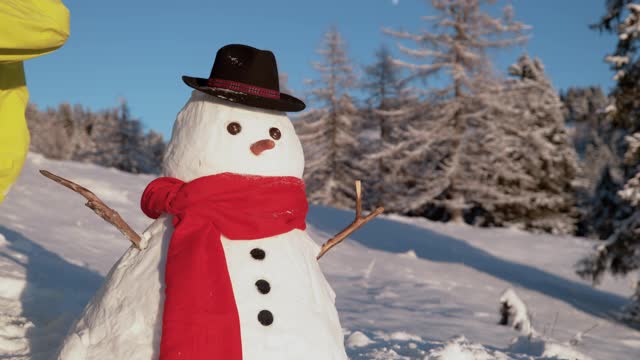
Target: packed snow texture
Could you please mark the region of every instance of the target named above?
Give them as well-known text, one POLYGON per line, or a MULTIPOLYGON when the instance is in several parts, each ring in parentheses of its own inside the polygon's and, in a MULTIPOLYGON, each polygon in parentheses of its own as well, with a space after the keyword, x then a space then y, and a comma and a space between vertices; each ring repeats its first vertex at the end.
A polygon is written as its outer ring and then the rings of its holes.
POLYGON ((245 106, 222 101, 201 92, 194 90, 190 99, 180 112, 174 125, 163 163, 163 173, 167 176, 175 177, 187 182, 199 177, 225 172, 267 176, 293 176, 301 179, 304 167, 304 158, 302 147, 291 122, 285 113, 265 110, 257 111, 245 106), (256 141, 270 138, 269 131, 273 126, 281 131, 281 137, 274 148, 255 157, 249 150, 251 145, 256 141), (237 122, 241 127, 241 131, 233 136, 228 133, 226 127, 230 122, 237 122))
MULTIPOLYGON (((384 216, 368 224, 322 258, 320 264, 337 295, 336 300, 350 358, 354 360, 389 359, 550 359, 635 359, 640 357, 640 332, 614 320, 616 309, 625 304, 632 291, 630 280, 605 278, 600 288, 593 288, 574 274, 572 264, 589 252, 592 244, 584 239, 531 234, 511 229, 484 229, 395 216, 384 216), (527 305, 533 324, 541 338, 521 337, 511 328, 497 325, 500 295, 510 286, 527 305)), ((88 164, 47 160, 36 154, 30 154, 22 176, 0 209, 0 359, 52 359, 68 329, 100 286, 109 270, 130 246, 118 231, 85 208, 81 197, 39 175, 36 170, 43 168, 68 178, 94 181, 92 190, 106 199, 110 194, 118 194, 110 204, 140 233, 151 223, 138 209, 139 194, 152 177, 129 174, 88 164)), ((353 212, 313 206, 308 217, 310 235, 319 244, 353 220, 353 212)))
POLYGON ((528 310, 526 306, 513 289, 509 288, 504 292, 500 298, 501 310, 501 315, 505 317, 506 323, 511 325, 514 329, 519 331, 522 334, 526 336, 533 335, 535 332, 532 326, 528 310))

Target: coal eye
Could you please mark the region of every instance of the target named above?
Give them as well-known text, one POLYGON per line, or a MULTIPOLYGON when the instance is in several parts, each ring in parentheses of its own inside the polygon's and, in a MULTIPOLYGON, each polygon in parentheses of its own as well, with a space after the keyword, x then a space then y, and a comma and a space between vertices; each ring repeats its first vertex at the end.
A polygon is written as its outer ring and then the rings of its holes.
POLYGON ((270 128, 269 133, 271 137, 275 140, 277 140, 281 138, 281 133, 279 129, 274 127, 272 128, 270 128))
POLYGON ((232 122, 227 125, 227 130, 231 135, 235 135, 239 133, 241 130, 241 126, 240 124, 236 122, 232 122))

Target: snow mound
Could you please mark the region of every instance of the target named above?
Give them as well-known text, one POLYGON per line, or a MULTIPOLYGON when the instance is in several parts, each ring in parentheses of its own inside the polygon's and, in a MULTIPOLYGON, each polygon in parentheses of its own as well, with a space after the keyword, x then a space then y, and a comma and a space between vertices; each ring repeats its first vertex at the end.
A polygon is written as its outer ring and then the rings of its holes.
POLYGON ((355 331, 347 338, 346 342, 346 346, 350 348, 363 347, 374 343, 374 341, 373 341, 363 333, 359 331, 355 331))
MULTIPOLYGON (((5 313, 0 313, 0 354, 10 354, 12 355, 11 359, 19 359, 29 354, 29 343, 26 334, 34 325, 29 321, 23 317, 5 313)), ((4 358, 4 356, 0 356, 0 358, 4 358)))
POLYGON ((569 344, 559 343, 547 338, 539 336, 534 336, 530 337, 526 336, 520 336, 516 338, 508 349, 510 352, 524 354, 539 358, 553 360, 591 360, 591 357, 585 355, 578 351, 569 344))
POLYGON ((414 250, 410 250, 406 252, 399 255, 408 258, 414 258, 414 259, 418 258, 418 257, 414 250))
POLYGON ((501 310, 502 318, 500 324, 505 325, 510 323, 513 328, 526 336, 532 335, 535 332, 531 324, 530 315, 526 305, 520 298, 513 289, 509 288, 504 292, 500 298, 501 310))
POLYGON ((492 360, 496 359, 500 360, 505 359, 510 359, 504 353, 497 351, 492 351, 479 344, 469 342, 464 336, 459 336, 454 338, 441 347, 430 351, 428 355, 425 359, 442 360, 492 360))
POLYGON ((383 333, 379 333, 378 332, 377 337, 382 339, 386 341, 393 340, 403 342, 411 341, 422 342, 423 340, 421 337, 404 331, 397 331, 395 332, 391 332, 393 333, 387 335, 383 333))

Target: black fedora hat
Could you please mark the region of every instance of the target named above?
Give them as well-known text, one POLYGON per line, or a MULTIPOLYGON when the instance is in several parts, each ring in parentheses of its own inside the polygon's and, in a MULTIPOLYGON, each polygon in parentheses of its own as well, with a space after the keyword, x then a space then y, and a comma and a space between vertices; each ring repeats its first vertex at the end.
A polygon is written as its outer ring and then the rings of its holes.
POLYGON ((306 106, 302 101, 288 94, 280 93, 278 71, 275 57, 272 52, 258 49, 245 45, 231 44, 223 47, 218 50, 209 78, 201 78, 182 76, 183 81, 190 87, 221 99, 253 107, 290 112, 302 111, 306 106))

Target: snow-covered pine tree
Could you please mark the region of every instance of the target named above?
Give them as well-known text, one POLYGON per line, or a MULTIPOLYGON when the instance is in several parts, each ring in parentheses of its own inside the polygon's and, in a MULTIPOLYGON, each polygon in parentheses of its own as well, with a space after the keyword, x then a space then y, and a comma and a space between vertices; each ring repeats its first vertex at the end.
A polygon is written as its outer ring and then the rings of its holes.
POLYGON ((622 160, 616 153, 616 149, 612 147, 612 139, 623 138, 625 134, 623 130, 615 126, 605 110, 610 101, 599 87, 572 87, 562 93, 561 98, 566 109, 566 125, 572 137, 579 160, 579 171, 576 182, 578 208, 581 214, 577 232, 581 236, 595 236, 605 238, 611 234, 616 222, 616 217, 623 215, 619 205, 621 201, 617 193, 624 182, 622 167, 622 160))
MULTIPOLYGON (((604 243, 597 246, 595 252, 578 263, 577 270, 578 274, 591 280, 594 284, 598 284, 604 273, 608 271, 615 275, 624 275, 630 272, 640 269, 640 172, 637 168, 636 172, 626 183, 623 188, 617 192, 616 197, 608 197, 608 200, 618 206, 611 205, 605 209, 611 209, 614 211, 604 212, 604 216, 610 216, 611 234, 604 243)), ((640 280, 635 284, 635 293, 626 308, 624 316, 627 320, 640 323, 640 280)), ((625 160, 637 164, 640 157, 640 131, 627 137, 628 149, 625 155, 625 160)), ((603 201, 601 205, 607 205, 603 201)))
POLYGON ((565 126, 563 104, 544 72, 544 66, 540 60, 523 55, 509 69, 510 74, 517 79, 505 82, 498 98, 502 103, 502 107, 491 107, 498 110, 498 114, 489 117, 488 122, 496 127, 496 133, 502 133, 502 139, 510 142, 500 154, 502 164, 511 164, 505 169, 498 165, 495 169, 500 173, 494 186, 501 194, 506 203, 502 204, 498 201, 494 203, 492 215, 505 224, 520 224, 529 229, 539 229, 554 233, 568 234, 574 232, 577 216, 573 183, 578 170, 577 157, 571 140, 565 126), (503 112, 506 107, 510 107, 509 112, 503 112))
MULTIPOLYGON (((478 109, 465 115, 466 127, 458 153, 458 188, 472 205, 467 214, 476 224, 485 225, 516 226, 527 229, 548 231, 554 233, 573 233, 576 215, 572 184, 576 171, 576 156, 569 137, 564 127, 562 103, 545 75, 541 62, 523 55, 509 70, 518 78, 506 81, 492 93, 478 94, 476 103, 470 102, 470 109, 478 109)), ((436 158, 450 151, 451 143, 434 141, 428 155, 436 158)), ((426 173, 431 183, 438 183, 439 163, 434 161, 435 167, 426 173)), ((437 104, 431 108, 436 114, 439 110, 437 104)), ((429 119, 439 119, 430 114, 429 119)))
POLYGON ((137 119, 131 117, 129 106, 125 100, 122 100, 118 109, 117 127, 116 140, 119 144, 119 150, 115 167, 128 172, 136 173, 145 172, 145 163, 143 145, 143 131, 141 122, 137 119))
POLYGON ((76 155, 78 160, 93 163, 107 167, 115 167, 119 160, 120 146, 118 139, 118 108, 106 109, 95 114, 92 118, 88 126, 88 130, 92 145, 76 155))
POLYGON ((26 113, 31 134, 30 150, 41 153, 50 158, 90 162, 104 166, 115 167, 125 171, 150 173, 159 171, 162 154, 164 150, 164 143, 161 135, 152 131, 144 134, 141 122, 129 114, 128 106, 123 102, 119 107, 96 112, 86 109, 79 105, 60 104, 57 108, 41 111, 33 104, 29 104, 26 113))
MULTIPOLYGON (((69 159, 65 157, 67 151, 69 140, 69 133, 65 128, 63 120, 56 110, 50 109, 45 112, 40 112, 34 104, 29 104, 25 113, 27 119, 31 137, 30 144, 30 151, 38 152, 53 159, 69 159)), ((68 104, 61 104, 58 108, 68 107, 68 104)))
POLYGON ((365 183, 366 189, 370 189, 369 194, 364 200, 366 205, 382 205, 390 212, 402 212, 404 205, 406 186, 397 182, 392 170, 393 163, 400 160, 394 157, 398 153, 394 150, 398 143, 405 142, 407 135, 408 117, 415 116, 402 110, 413 108, 410 103, 419 101, 416 96, 412 97, 402 78, 402 68, 394 64, 389 48, 383 45, 376 51, 374 63, 364 67, 364 76, 361 86, 366 95, 366 106, 361 110, 365 119, 359 140, 361 151, 361 159, 365 164, 369 174, 365 183))
POLYGON ((574 145, 578 154, 581 159, 586 159, 589 147, 598 141, 593 138, 599 136, 598 131, 602 128, 603 124, 604 111, 609 101, 600 86, 591 86, 589 87, 571 87, 565 91, 561 91, 560 98, 563 103, 566 110, 565 119, 565 123, 573 139, 574 145))
MULTIPOLYGON (((401 69, 398 65, 394 63, 391 52, 387 46, 383 45, 375 52, 375 60, 373 64, 364 67, 365 76, 362 82, 361 87, 367 92, 367 101, 368 105, 376 109, 386 110, 398 107, 397 102, 399 98, 403 97, 406 90, 404 82, 402 78, 401 69)), ((391 133, 392 128, 387 128, 383 119, 377 124, 380 129, 381 137, 388 139, 391 133)))
POLYGON ((160 173, 162 162, 166 147, 163 137, 161 134, 151 130, 143 137, 142 145, 144 164, 143 169, 145 173, 160 173))
POLYGON ((492 107, 500 107, 500 101, 493 96, 499 87, 493 78, 487 51, 491 49, 509 47, 525 42, 527 25, 514 21, 512 7, 505 7, 502 18, 493 17, 483 10, 483 5, 491 5, 494 1, 472 0, 431 0, 436 16, 423 17, 432 24, 432 29, 414 33, 384 29, 386 33, 399 39, 415 42, 414 48, 399 44, 399 49, 408 56, 414 58, 416 62, 394 59, 394 63, 408 70, 410 74, 408 80, 438 80, 433 83, 443 83, 441 87, 431 86, 426 93, 430 103, 418 103, 410 112, 421 116, 409 127, 410 139, 397 149, 401 154, 394 170, 399 182, 407 184, 409 188, 406 209, 407 213, 446 220, 461 222, 465 211, 479 205, 474 197, 483 190, 490 192, 491 188, 481 181, 492 176, 494 164, 487 163, 490 152, 478 152, 479 138, 490 136, 491 126, 484 126, 484 135, 478 132, 479 119, 492 107))
POLYGON ((336 28, 331 28, 325 35, 319 51, 322 61, 313 64, 319 75, 317 79, 308 81, 312 87, 311 98, 318 106, 300 117, 296 122, 300 138, 303 144, 306 157, 305 179, 309 198, 311 202, 351 208, 355 198, 354 181, 362 177, 362 165, 359 161, 358 152, 357 130, 361 127, 361 115, 348 93, 356 84, 356 78, 346 53, 344 41, 336 28))
POLYGON ((159 147, 159 142, 163 142, 158 133, 144 133, 142 122, 131 115, 128 103, 123 99, 117 108, 109 112, 100 124, 102 128, 103 134, 99 135, 100 139, 97 143, 97 151, 103 165, 117 168, 121 170, 133 173, 149 173, 158 172, 160 163, 158 152, 164 151, 164 147, 159 147))
MULTIPOLYGON (((622 140, 618 137, 614 137, 609 141, 623 163, 622 170, 625 186, 616 193, 620 200, 613 217, 614 223, 605 243, 597 247, 596 252, 578 264, 578 273, 597 283, 606 270, 614 274, 624 274, 640 269, 640 118, 640 58, 638 51, 640 44, 640 2, 633 0, 610 0, 606 2, 607 12, 594 27, 607 31, 614 32, 619 36, 615 51, 605 58, 615 72, 616 86, 612 92, 614 103, 609 109, 609 115, 615 127, 625 132, 626 136, 622 140)), ((628 318, 640 323, 640 281, 636 285, 636 293, 627 309, 628 318)), ((618 200, 613 196, 602 196, 601 198, 618 200)))
POLYGON ((638 53, 640 34, 640 2, 636 0, 606 0, 607 12, 598 23, 591 26, 602 31, 615 32, 618 36, 618 42, 613 53, 605 57, 605 61, 609 63, 615 72, 614 78, 617 82, 616 86, 611 95, 615 101, 613 109, 615 109, 614 122, 627 129, 640 129, 640 65, 638 53))
POLYGON ((609 101, 599 86, 591 86, 589 87, 571 87, 567 90, 560 93, 560 98, 565 108, 565 124, 573 141, 579 160, 580 169, 577 182, 581 192, 585 192, 584 197, 591 198, 605 166, 611 166, 616 162, 614 153, 607 143, 604 133, 609 133, 610 123, 607 119, 605 111, 609 101))

